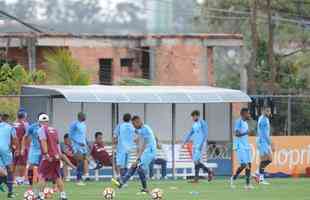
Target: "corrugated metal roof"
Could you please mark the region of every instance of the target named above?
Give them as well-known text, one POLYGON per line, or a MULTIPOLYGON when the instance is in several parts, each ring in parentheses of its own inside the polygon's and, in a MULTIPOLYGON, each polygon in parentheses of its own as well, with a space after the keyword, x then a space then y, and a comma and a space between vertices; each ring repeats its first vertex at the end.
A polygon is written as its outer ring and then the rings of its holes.
POLYGON ((39 95, 42 90, 50 95, 63 95, 68 102, 89 102, 112 103, 217 103, 240 102, 249 102, 251 101, 248 95, 238 90, 220 88, 205 86, 113 86, 91 85, 89 86, 24 86, 24 88, 31 88, 30 92, 22 93, 26 95, 39 95))

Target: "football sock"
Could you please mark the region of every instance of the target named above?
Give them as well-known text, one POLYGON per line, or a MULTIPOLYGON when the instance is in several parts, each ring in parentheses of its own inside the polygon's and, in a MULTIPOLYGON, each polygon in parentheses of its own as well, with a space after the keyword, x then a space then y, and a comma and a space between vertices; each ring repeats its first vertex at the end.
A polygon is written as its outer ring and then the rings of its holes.
POLYGON ((135 173, 137 169, 137 167, 131 167, 128 171, 125 176, 121 177, 121 184, 125 184, 135 173))
POLYGON ((82 180, 83 170, 83 161, 79 161, 79 163, 78 163, 76 171, 77 181, 81 181, 82 180))
POLYGON ((146 189, 147 187, 146 177, 145 174, 144 170, 140 167, 138 167, 137 170, 137 172, 139 176, 143 189, 146 189))
POLYGON ((128 168, 121 168, 120 171, 120 175, 121 177, 125 176, 128 170, 128 168))
POLYGON ((245 172, 246 176, 246 184, 249 185, 250 184, 251 170, 251 165, 250 163, 248 167, 247 167, 245 172))
POLYGON ((10 171, 12 170, 8 170, 7 180, 6 183, 8 188, 8 192, 11 193, 13 192, 13 185, 14 181, 13 172, 10 171))
POLYGON ((265 168, 272 162, 269 160, 265 160, 267 161, 262 161, 260 162, 259 171, 260 174, 264 174, 264 172, 265 168))
POLYGON ((30 185, 33 185, 33 168, 29 168, 28 171, 28 180, 30 185))
POLYGON ((241 165, 237 170, 234 176, 233 177, 234 180, 236 180, 240 174, 246 167, 246 165, 241 165))

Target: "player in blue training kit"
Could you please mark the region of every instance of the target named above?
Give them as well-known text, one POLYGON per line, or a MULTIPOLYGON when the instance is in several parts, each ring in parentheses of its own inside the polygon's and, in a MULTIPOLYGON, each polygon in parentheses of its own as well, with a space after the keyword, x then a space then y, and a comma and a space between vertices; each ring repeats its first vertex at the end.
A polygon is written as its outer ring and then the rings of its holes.
POLYGON ((193 183, 197 183, 199 180, 199 173, 200 169, 202 169, 206 172, 208 173, 208 181, 212 181, 213 175, 212 171, 201 162, 202 159, 203 149, 208 137, 208 127, 207 122, 201 119, 200 118, 200 113, 197 109, 191 113, 191 116, 193 120, 193 124, 191 129, 189 133, 186 134, 185 138, 183 143, 184 145, 190 141, 192 141, 193 145, 193 154, 192 158, 195 166, 195 177, 193 183))
POLYGON ((257 145, 260 157, 260 160, 259 171, 257 175, 256 179, 258 183, 268 185, 269 183, 265 181, 264 176, 265 169, 272 161, 272 143, 270 135, 270 122, 269 117, 271 116, 271 112, 270 108, 264 108, 263 113, 259 118, 257 126, 257 145))
POLYGON ((77 116, 77 121, 73 122, 70 126, 69 131, 69 137, 72 142, 72 147, 75 159, 76 159, 77 163, 77 184, 83 186, 81 185, 86 185, 82 182, 82 178, 83 174, 87 176, 88 172, 88 164, 87 157, 88 153, 87 136, 87 126, 85 122, 86 121, 86 117, 84 113, 80 112, 77 116))
POLYGON ((252 158, 251 153, 251 148, 250 146, 248 137, 249 133, 249 127, 247 122, 250 118, 249 110, 246 108, 242 108, 240 113, 241 117, 235 122, 234 132, 235 130, 234 149, 236 150, 237 156, 240 166, 237 170, 235 174, 231 177, 231 187, 235 189, 235 185, 234 182, 238 177, 243 170, 245 169, 246 180, 246 184, 245 188, 247 189, 251 189, 254 187, 250 184, 251 170, 251 162, 252 158))
POLYGON ((135 127, 138 135, 143 141, 143 145, 139 149, 136 162, 134 163, 128 171, 125 176, 120 177, 118 180, 112 179, 112 183, 120 188, 137 172, 138 174, 143 187, 141 191, 143 193, 149 193, 148 189, 147 188, 146 173, 148 170, 151 162, 155 159, 156 153, 156 140, 154 135, 153 132, 149 126, 144 124, 139 116, 134 116, 132 119, 133 126, 135 127))
MULTIPOLYGON (((39 182, 38 181, 38 169, 41 159, 41 149, 39 141, 38 131, 40 127, 40 123, 39 122, 35 122, 29 126, 28 131, 24 137, 23 139, 22 152, 23 152, 26 147, 26 146, 30 141, 30 149, 28 155, 28 162, 29 166, 28 169, 28 179, 31 186, 35 183, 39 182)), ((37 116, 40 116, 41 112, 40 114, 37 116)))
POLYGON ((1 174, 0 177, 0 184, 1 186, 3 182, 4 183, 6 184, 8 188, 8 198, 15 198, 15 196, 13 193, 13 170, 12 166, 13 162, 12 149, 18 145, 16 133, 15 128, 10 125, 7 121, 8 121, 9 115, 4 113, 1 117, 0 128, 0 168, 4 168, 7 170, 7 174, 1 174))
POLYGON ((134 139, 135 129, 132 124, 131 121, 131 115, 127 113, 128 114, 124 114, 123 119, 123 123, 119 124, 114 131, 114 138, 117 144, 116 153, 116 164, 119 171, 120 176, 124 176, 127 172, 128 168, 128 164, 130 153, 130 152, 134 147, 134 139))

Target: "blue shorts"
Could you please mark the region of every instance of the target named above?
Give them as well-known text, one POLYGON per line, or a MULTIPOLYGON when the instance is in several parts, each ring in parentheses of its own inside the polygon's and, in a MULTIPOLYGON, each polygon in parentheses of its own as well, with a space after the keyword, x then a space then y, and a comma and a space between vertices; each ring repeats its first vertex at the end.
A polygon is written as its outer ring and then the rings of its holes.
POLYGON ((154 149, 145 149, 140 159, 140 161, 138 165, 139 166, 146 171, 148 171, 149 167, 151 163, 155 158, 156 154, 156 150, 154 149))
POLYGON ((247 164, 252 162, 252 158, 251 149, 237 149, 236 151, 237 153, 237 157, 240 165, 241 164, 247 164))
POLYGON ((87 145, 83 146, 82 146, 78 144, 73 143, 72 145, 73 153, 74 155, 78 155, 87 156, 88 154, 88 147, 87 145))
POLYGON ((28 158, 28 163, 33 166, 39 166, 41 159, 41 153, 29 153, 28 158))
POLYGON ((116 155, 116 165, 121 168, 127 168, 129 160, 130 153, 126 152, 117 152, 116 155))
POLYGON ((5 167, 10 166, 13 162, 13 156, 11 151, 0 151, 0 167, 5 167))
POLYGON ((271 146, 269 144, 265 143, 258 143, 257 145, 260 157, 261 156, 266 156, 270 155, 272 151, 271 150, 271 146))

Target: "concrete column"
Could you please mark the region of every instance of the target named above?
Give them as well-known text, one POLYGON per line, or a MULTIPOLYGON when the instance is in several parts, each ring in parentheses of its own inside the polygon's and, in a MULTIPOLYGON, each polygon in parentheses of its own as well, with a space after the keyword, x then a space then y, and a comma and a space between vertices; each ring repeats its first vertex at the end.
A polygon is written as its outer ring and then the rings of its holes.
POLYGON ((36 69, 36 38, 31 37, 26 39, 27 43, 27 47, 28 61, 28 67, 29 71, 35 71, 36 69))
POLYGON ((214 47, 212 46, 208 46, 207 49, 207 85, 212 86, 214 86, 215 83, 214 78, 214 47))
POLYGON ((156 46, 154 47, 150 47, 149 52, 150 56, 149 71, 150 74, 149 75, 150 80, 154 81, 155 79, 156 81, 156 46))
POLYGON ((247 70, 245 66, 244 59, 244 47, 240 47, 240 59, 239 57, 240 61, 240 90, 246 93, 247 93, 248 85, 247 87, 248 79, 247 74, 247 70))

